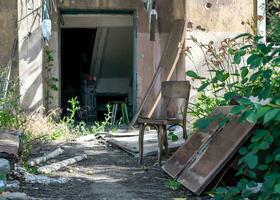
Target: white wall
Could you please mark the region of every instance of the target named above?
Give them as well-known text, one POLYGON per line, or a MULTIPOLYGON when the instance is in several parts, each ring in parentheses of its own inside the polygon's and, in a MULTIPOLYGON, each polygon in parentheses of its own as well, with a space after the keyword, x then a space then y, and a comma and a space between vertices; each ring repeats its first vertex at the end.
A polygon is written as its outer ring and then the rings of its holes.
POLYGON ((40 25, 41 21, 41 1, 18 0, 18 37, 19 45, 18 43, 19 53, 19 68, 20 90, 20 94, 21 96, 20 101, 22 108, 28 111, 31 111, 36 109, 43 105, 43 79, 42 75, 43 63, 43 55, 41 35, 41 29, 40 25))

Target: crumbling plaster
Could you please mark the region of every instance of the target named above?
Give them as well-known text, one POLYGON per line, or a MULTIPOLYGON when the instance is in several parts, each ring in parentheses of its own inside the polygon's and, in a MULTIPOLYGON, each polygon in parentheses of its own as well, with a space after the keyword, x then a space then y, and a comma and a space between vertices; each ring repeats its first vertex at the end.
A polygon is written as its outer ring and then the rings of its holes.
MULTIPOLYGON (((0 53, 0 67, 3 66, 8 63, 10 54, 11 53, 14 40, 16 38, 17 32, 17 0, 10 0, 8 1, 4 0, 0 0, 0 53)), ((17 69, 15 64, 13 68, 15 74, 17 75, 17 69)))
MULTIPOLYGON (((192 61, 188 58, 186 58, 186 70, 194 70, 198 69, 199 74, 206 76, 208 75, 207 68, 204 64, 205 64, 204 55, 194 42, 190 39, 192 35, 200 42, 207 44, 211 41, 213 41, 215 46, 220 45, 220 42, 226 38, 232 38, 241 33, 248 32, 252 32, 251 28, 247 23, 255 24, 256 16, 255 12, 257 1, 255 0, 208 0, 187 0, 186 3, 186 21, 187 25, 186 42, 185 42, 187 47, 190 47, 192 54, 192 61)), ((194 87, 198 87, 201 83, 198 81, 194 81, 190 79, 194 87)), ((191 94, 191 98, 195 97, 194 89, 191 94)))

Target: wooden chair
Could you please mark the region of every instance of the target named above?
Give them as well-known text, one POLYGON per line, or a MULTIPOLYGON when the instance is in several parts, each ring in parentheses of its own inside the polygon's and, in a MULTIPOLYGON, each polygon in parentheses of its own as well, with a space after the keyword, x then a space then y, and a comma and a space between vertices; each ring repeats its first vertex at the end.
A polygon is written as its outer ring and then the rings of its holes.
POLYGON ((144 137, 145 127, 148 125, 155 127, 157 131, 158 137, 158 143, 159 147, 158 152, 158 162, 160 165, 161 160, 163 145, 165 149, 165 153, 168 154, 168 148, 167 129, 167 125, 170 125, 170 127, 177 125, 181 126, 183 129, 183 135, 184 139, 187 139, 187 132, 186 128, 187 112, 188 105, 190 92, 190 85, 189 81, 166 81, 162 83, 161 88, 162 98, 163 98, 161 110, 160 117, 156 119, 152 118, 138 118, 138 122, 140 130, 139 131, 139 163, 142 163, 143 159, 143 155, 144 147, 143 149, 144 137), (167 110, 170 99, 180 99, 178 98, 184 99, 184 108, 182 113, 183 117, 182 119, 174 118, 167 118, 167 110))

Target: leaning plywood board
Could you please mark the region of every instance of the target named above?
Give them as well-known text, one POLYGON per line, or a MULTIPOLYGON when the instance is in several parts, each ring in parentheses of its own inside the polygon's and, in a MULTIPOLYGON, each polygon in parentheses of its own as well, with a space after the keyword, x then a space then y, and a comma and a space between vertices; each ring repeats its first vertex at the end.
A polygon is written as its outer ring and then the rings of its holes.
MULTIPOLYGON (((160 76, 159 76, 161 73, 168 72, 166 77, 165 79, 166 81, 170 80, 171 77, 177 65, 180 55, 182 51, 183 45, 185 38, 185 20, 176 20, 173 25, 173 27, 168 39, 168 41, 165 49, 161 57, 161 59, 157 69, 155 73, 151 83, 139 108, 129 125, 129 127, 132 127, 135 123, 139 116, 156 82, 160 76)), ((158 94, 156 99, 160 99, 161 95, 162 94, 158 94)), ((149 109, 153 111, 153 108, 149 109)))
MULTIPOLYGON (((192 160, 192 159, 198 152, 200 146, 204 143, 206 143, 209 138, 219 129, 219 125, 217 121, 213 121, 208 127, 206 130, 200 131, 196 133, 180 147, 162 167, 164 171, 172 177, 174 178, 178 176, 192 160)), ((219 114, 228 115, 230 110, 233 106, 223 106, 215 109, 209 116, 209 117, 214 116, 219 114)))
POLYGON ((178 181, 191 191, 199 195, 200 195, 207 186, 233 156, 237 152, 240 147, 246 140, 249 136, 252 129, 253 129, 254 125, 247 122, 239 122, 238 116, 233 116, 230 120, 224 127, 215 137, 213 140, 207 147, 196 159, 190 166, 185 168, 185 169, 179 176, 178 181))
MULTIPOLYGON (((114 145, 135 156, 136 157, 138 157, 139 151, 139 147, 138 136, 130 136, 128 137, 115 137, 108 140, 108 142, 114 145)), ((150 131, 146 133, 145 132, 144 143, 144 156, 155 155, 157 155, 158 151, 158 140, 156 131, 150 131)), ((179 139, 177 141, 173 142, 169 140, 169 149, 171 150, 176 149, 181 146, 184 142, 182 131, 180 132, 176 132, 175 134, 177 135, 179 139)))

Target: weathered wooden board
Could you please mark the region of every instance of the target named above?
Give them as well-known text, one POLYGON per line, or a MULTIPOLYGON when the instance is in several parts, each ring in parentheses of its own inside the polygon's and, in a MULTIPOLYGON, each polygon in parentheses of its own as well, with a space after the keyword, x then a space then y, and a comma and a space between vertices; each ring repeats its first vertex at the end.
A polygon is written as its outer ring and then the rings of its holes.
POLYGON ((233 156, 237 152, 240 147, 246 140, 249 136, 252 129, 253 129, 254 125, 247 122, 239 123, 238 121, 238 117, 234 116, 216 136, 203 153, 188 167, 179 175, 178 181, 191 191, 199 195, 200 195, 207 186, 233 156))
MULTIPOLYGON (((185 168, 192 159, 201 145, 205 142, 207 141, 207 139, 217 131, 219 127, 219 125, 217 121, 213 121, 208 127, 207 129, 193 134, 193 136, 189 139, 170 157, 162 167, 164 171, 172 177, 174 178, 178 176, 185 168)), ((219 107, 212 112, 209 116, 214 116, 220 113, 226 115, 228 115, 230 110, 233 106, 222 106, 224 107, 219 107)))

